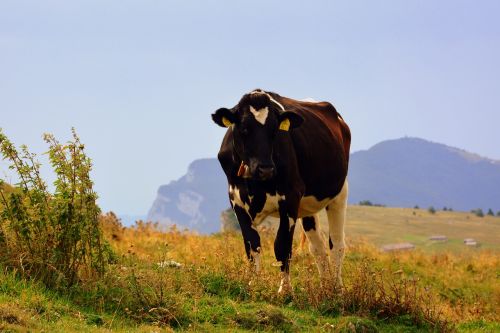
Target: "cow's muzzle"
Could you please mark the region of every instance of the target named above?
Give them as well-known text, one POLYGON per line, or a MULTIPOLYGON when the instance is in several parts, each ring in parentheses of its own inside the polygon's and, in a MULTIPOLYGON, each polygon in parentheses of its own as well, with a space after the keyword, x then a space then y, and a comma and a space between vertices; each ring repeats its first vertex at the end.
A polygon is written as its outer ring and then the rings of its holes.
POLYGON ((274 177, 275 173, 275 169, 274 166, 270 165, 259 165, 257 168, 257 177, 261 180, 268 180, 274 177))

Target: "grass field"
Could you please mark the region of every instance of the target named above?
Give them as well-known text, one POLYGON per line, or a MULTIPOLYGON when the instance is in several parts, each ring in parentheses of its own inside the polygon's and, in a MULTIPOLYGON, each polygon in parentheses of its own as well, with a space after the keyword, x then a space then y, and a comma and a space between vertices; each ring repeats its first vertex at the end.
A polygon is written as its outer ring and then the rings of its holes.
POLYGON ((241 235, 232 233, 203 236, 176 231, 164 233, 147 224, 139 224, 133 228, 122 228, 109 215, 103 222, 104 232, 117 256, 103 281, 86 281, 85 286, 58 293, 48 290, 38 283, 19 279, 15 273, 2 270, 0 277, 0 331, 91 332, 155 332, 176 330, 185 331, 238 332, 242 331, 315 332, 427 332, 431 331, 490 332, 500 331, 500 282, 499 234, 500 218, 492 217, 480 218, 467 213, 445 212, 430 213, 425 210, 350 206, 346 230, 348 245, 344 270, 345 289, 336 291, 326 280, 321 287, 312 256, 296 242, 291 270, 293 294, 278 296, 279 276, 272 249, 274 232, 269 228, 263 231, 263 271, 256 277, 247 266, 241 235), (410 240, 418 247, 415 251, 396 253, 380 253, 379 245, 410 240), (449 242, 435 244, 426 240, 432 234, 443 234, 449 237, 449 242), (478 248, 464 247, 462 240, 470 237, 477 239, 482 246, 478 248))
POLYGON ((439 211, 434 214, 429 213, 426 209, 417 209, 359 206, 348 206, 348 221, 346 225, 346 234, 349 238, 364 237, 370 242, 378 246, 389 243, 406 242, 412 242, 417 248, 427 252, 444 251, 452 251, 456 253, 467 250, 463 243, 464 238, 473 238, 477 240, 481 248, 485 249, 500 250, 500 217, 487 216, 483 217, 478 217, 471 213, 443 211, 439 211), (436 242, 428 240, 431 235, 444 235, 448 237, 448 242, 436 242))

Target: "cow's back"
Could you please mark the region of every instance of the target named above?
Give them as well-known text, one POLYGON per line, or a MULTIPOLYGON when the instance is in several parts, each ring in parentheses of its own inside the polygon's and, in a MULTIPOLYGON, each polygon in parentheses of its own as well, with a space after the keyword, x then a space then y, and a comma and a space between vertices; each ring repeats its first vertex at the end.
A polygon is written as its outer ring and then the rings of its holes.
POLYGON ((305 186, 305 196, 313 195, 320 200, 337 195, 341 190, 347 175, 351 135, 349 128, 333 106, 327 102, 313 102, 299 101, 276 95, 272 96, 279 101, 287 111, 292 111, 301 115, 304 119, 303 125, 291 131, 291 134, 300 174, 305 186))

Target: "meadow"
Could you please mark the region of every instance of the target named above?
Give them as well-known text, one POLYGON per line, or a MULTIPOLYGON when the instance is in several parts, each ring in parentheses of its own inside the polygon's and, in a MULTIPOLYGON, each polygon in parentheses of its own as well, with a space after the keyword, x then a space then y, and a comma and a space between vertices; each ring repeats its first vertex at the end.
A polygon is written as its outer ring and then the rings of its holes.
POLYGON ((278 296, 279 276, 272 249, 274 230, 263 226, 263 271, 256 276, 247 265, 240 234, 224 233, 205 236, 174 229, 165 232, 150 223, 139 222, 132 228, 123 228, 113 213, 100 218, 104 233, 117 257, 102 279, 87 281, 64 292, 54 292, 37 282, 19 278, 16 273, 4 269, 0 278, 0 329, 7 331, 22 331, 155 332, 176 330, 185 331, 272 331, 291 332, 314 331, 351 332, 423 332, 434 331, 491 332, 500 330, 499 317, 500 286, 498 282, 500 271, 498 249, 495 244, 500 218, 480 218, 457 212, 439 212, 431 214, 424 210, 413 216, 413 209, 350 206, 347 227, 348 248, 344 271, 345 289, 336 291, 327 281, 320 285, 314 261, 307 248, 300 245, 300 235, 296 235, 292 268, 293 294, 278 296), (419 245, 415 251, 383 254, 375 244, 388 241, 412 239, 419 245), (449 219, 462 227, 455 229, 449 244, 427 244, 424 236, 431 232, 452 234, 447 225, 449 219), (454 243, 464 237, 461 231, 485 243, 483 248, 459 247, 454 243), (414 230, 407 227, 407 223, 421 223, 414 230), (390 225, 395 229, 386 234, 390 225), (411 222, 404 220, 414 216, 411 222))
POLYGON ((114 213, 103 214, 97 204, 90 173, 92 164, 74 130, 72 141, 61 145, 52 135, 43 136, 49 147, 48 155, 57 178, 52 193, 41 177, 36 157, 23 146, 19 152, 0 130, 0 151, 21 180, 14 187, 0 180, 0 332, 158 332, 162 331, 213 332, 267 331, 272 332, 489 332, 500 331, 500 262, 499 235, 500 217, 479 217, 470 213, 442 211, 431 213, 427 210, 360 206, 349 206, 346 227, 347 250, 343 270, 344 288, 336 287, 331 279, 320 280, 312 257, 301 239, 301 227, 297 228, 291 265, 292 291, 284 294, 277 294, 280 275, 273 251, 275 227, 271 220, 259 227, 263 246, 262 271, 255 274, 246 259, 241 235, 237 231, 202 235, 173 227, 169 229, 138 220, 133 227, 124 228, 114 213), (382 244, 410 241, 416 245, 415 251, 383 253, 379 248, 382 244), (428 236, 444 233, 449 241, 438 243, 429 241, 428 236), (480 247, 468 247, 463 244, 463 238, 476 238, 480 247))

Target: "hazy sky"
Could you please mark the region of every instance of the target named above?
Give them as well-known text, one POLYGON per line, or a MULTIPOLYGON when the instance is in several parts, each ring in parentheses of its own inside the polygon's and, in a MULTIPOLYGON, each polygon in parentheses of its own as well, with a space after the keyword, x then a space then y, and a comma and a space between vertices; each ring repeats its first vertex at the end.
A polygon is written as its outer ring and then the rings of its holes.
POLYGON ((0 127, 17 144, 26 144, 38 154, 46 151, 41 135, 50 131, 62 141, 69 139, 71 126, 75 126, 95 163, 94 177, 102 208, 122 214, 145 214, 155 197, 158 186, 184 174, 189 163, 196 158, 215 157, 224 131, 211 122, 210 113, 222 106, 232 107, 244 93, 258 87, 295 98, 309 97, 333 102, 352 128, 354 150, 366 149, 382 140, 406 136, 416 136, 462 148, 500 160, 500 1, 400 1, 174 1, 1 1, 0 5, 0 127))

